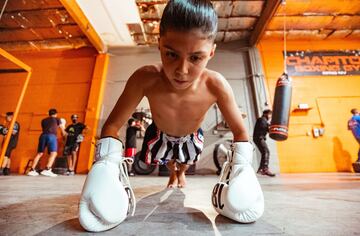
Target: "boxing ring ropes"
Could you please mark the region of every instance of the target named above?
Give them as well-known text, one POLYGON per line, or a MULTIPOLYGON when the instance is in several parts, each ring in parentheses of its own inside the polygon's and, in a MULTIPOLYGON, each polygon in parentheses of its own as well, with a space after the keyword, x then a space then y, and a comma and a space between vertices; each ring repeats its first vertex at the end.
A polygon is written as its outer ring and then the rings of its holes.
POLYGON ((27 75, 24 82, 22 86, 21 92, 15 108, 13 118, 10 123, 10 126, 8 132, 5 137, 5 140, 2 147, 0 157, 0 162, 1 164, 3 160, 5 155, 6 150, 8 146, 13 129, 16 120, 23 100, 25 92, 26 92, 28 85, 32 72, 32 68, 4 50, 0 48, 0 55, 4 57, 16 65, 21 68, 4 69, 0 69, 0 73, 22 73, 26 72, 28 74, 27 75))

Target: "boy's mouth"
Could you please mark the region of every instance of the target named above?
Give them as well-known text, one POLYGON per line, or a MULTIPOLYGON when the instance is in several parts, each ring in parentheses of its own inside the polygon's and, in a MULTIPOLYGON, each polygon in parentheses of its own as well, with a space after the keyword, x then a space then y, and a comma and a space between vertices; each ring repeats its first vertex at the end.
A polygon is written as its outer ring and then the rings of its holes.
POLYGON ((187 83, 187 81, 175 79, 174 81, 179 84, 183 84, 187 83))

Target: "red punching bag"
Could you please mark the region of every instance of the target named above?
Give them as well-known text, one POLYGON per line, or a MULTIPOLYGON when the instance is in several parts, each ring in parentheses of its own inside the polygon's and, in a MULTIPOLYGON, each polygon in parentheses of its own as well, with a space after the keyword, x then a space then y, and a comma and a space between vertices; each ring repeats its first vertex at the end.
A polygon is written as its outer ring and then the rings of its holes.
POLYGON ((276 85, 274 101, 273 106, 273 110, 271 124, 269 130, 269 136, 273 139, 277 141, 283 141, 287 139, 288 135, 288 127, 291 104, 292 89, 291 78, 284 72, 278 80, 276 85))

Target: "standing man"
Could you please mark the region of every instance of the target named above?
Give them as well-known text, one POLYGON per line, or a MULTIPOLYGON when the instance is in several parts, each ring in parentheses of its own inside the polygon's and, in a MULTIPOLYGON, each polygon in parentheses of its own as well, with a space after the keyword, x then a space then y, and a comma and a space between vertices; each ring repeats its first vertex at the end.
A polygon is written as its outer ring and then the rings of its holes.
POLYGON ((268 109, 267 109, 263 111, 263 113, 262 117, 258 118, 255 125, 253 136, 253 140, 257 147, 261 153, 261 160, 259 168, 257 172, 258 173, 262 175, 266 175, 272 177, 276 176, 275 175, 275 174, 269 171, 269 166, 268 168, 269 162, 270 152, 266 142, 266 136, 269 131, 269 123, 271 119, 272 115, 272 111, 268 109))
POLYGON ((40 175, 35 169, 41 157, 43 156, 46 146, 50 155, 45 169, 40 174, 46 176, 52 177, 56 177, 58 174, 53 173, 51 168, 55 159, 57 155, 57 151, 58 147, 57 142, 57 129, 60 128, 63 135, 65 134, 65 120, 57 118, 57 110, 53 108, 48 111, 49 116, 41 121, 42 132, 39 138, 39 142, 37 152, 38 152, 33 161, 31 169, 27 175, 30 176, 36 176, 40 175))
MULTIPOLYGON (((355 109, 351 109, 352 117, 349 119, 348 124, 348 130, 351 130, 353 134, 359 145, 360 145, 360 117, 359 110, 354 108, 355 109)), ((359 146, 358 157, 358 158, 356 162, 360 162, 360 148, 359 146)))
MULTIPOLYGON (((18 122, 15 121, 13 129, 8 146, 7 147, 2 165, 0 171, 0 176, 1 174, 5 175, 9 175, 10 173, 10 165, 11 163, 10 158, 12 150, 16 148, 18 141, 19 134, 20 130, 20 126, 18 122)), ((2 129, 0 133, 5 137, 8 132, 8 128, 13 118, 13 112, 7 112, 6 115, 6 123, 4 127, 2 129)))
MULTIPOLYGON (((134 118, 130 118, 128 121, 128 126, 126 130, 126 134, 125 151, 125 157, 133 158, 134 160, 134 156, 136 155, 136 137, 137 131, 145 130, 140 121, 136 121, 134 118)), ((128 171, 130 176, 134 176, 135 174, 132 168, 132 164, 130 165, 128 165, 128 171)))
POLYGON ((65 129, 66 143, 64 149, 64 155, 67 156, 68 166, 68 170, 66 174, 69 175, 74 175, 75 173, 75 169, 77 158, 77 153, 79 149, 80 145, 83 140, 83 136, 82 134, 83 130, 88 129, 88 127, 84 124, 80 122, 78 122, 78 118, 77 114, 72 114, 74 115, 71 115, 72 124, 71 124, 65 129))

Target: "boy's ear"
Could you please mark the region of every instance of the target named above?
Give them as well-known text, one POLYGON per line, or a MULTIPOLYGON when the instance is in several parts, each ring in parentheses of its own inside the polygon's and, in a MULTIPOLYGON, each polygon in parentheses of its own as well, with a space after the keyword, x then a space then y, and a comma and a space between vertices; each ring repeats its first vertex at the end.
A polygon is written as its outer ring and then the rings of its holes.
POLYGON ((158 48, 160 51, 160 37, 158 37, 158 48))
POLYGON ((212 58, 214 56, 216 48, 217 45, 214 43, 210 53, 210 58, 212 58))

